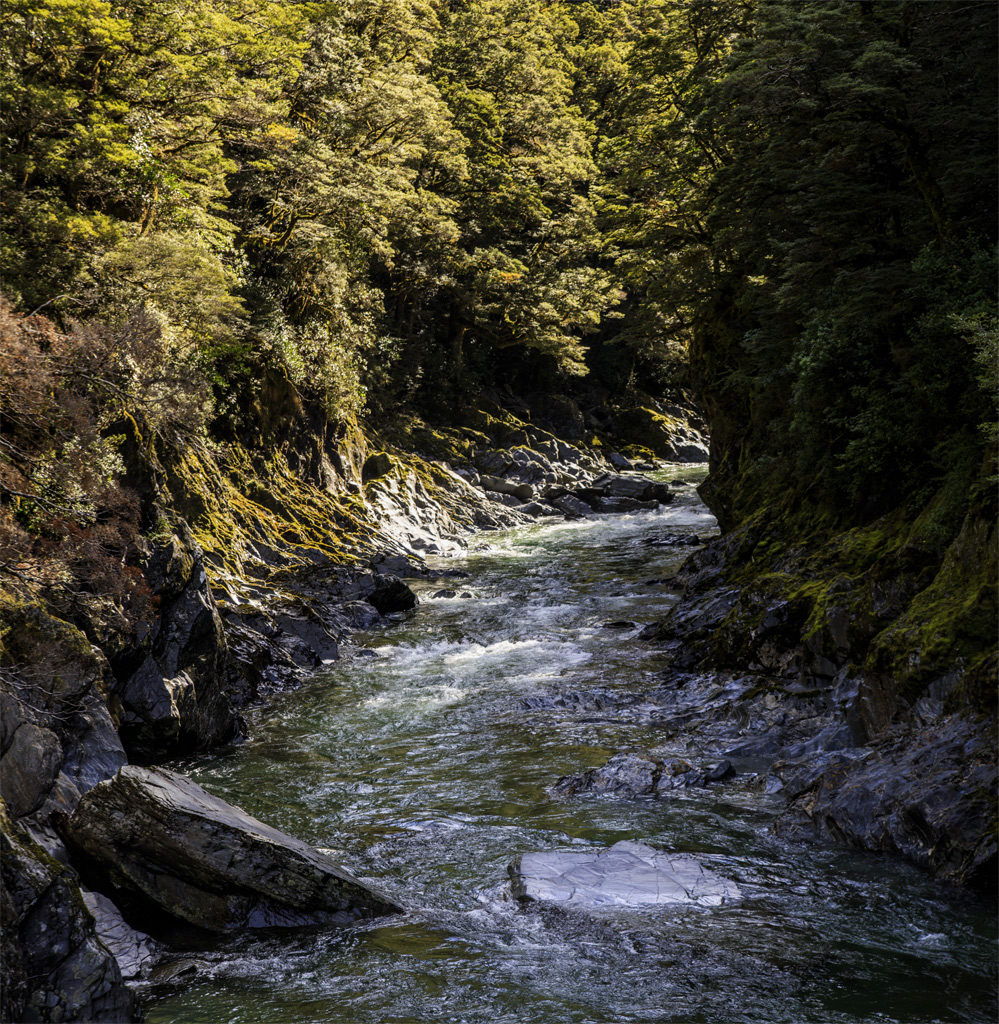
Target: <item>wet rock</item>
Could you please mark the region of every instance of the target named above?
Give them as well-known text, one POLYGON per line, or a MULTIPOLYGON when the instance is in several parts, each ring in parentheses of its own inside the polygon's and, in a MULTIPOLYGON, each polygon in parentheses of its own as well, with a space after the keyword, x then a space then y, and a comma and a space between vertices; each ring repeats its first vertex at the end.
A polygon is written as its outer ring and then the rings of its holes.
POLYGON ((705 782, 713 782, 721 781, 736 776, 736 771, 730 761, 723 760, 709 767, 704 772, 704 776, 705 782))
POLYGON ((604 766, 588 770, 580 775, 562 777, 551 788, 552 795, 564 797, 586 793, 601 795, 617 794, 635 797, 654 795, 662 765, 647 756, 632 753, 623 753, 610 758, 604 766))
POLYGON ((657 482, 641 475, 620 475, 607 473, 598 477, 593 481, 592 486, 606 496, 616 498, 628 498, 644 502, 657 502, 661 504, 670 504, 675 498, 668 484, 657 482))
POLYGON ((696 769, 690 762, 678 757, 670 757, 663 761, 655 791, 659 794, 672 790, 700 787, 706 785, 706 777, 704 773, 696 769))
POLYGON ((205 572, 203 554, 183 520, 176 522, 175 533, 152 549, 144 574, 159 600, 159 615, 150 638, 138 653, 145 656, 133 671, 127 671, 125 660, 116 671, 119 676, 118 692, 124 711, 119 732, 126 750, 133 759, 149 761, 207 748, 230 740, 239 733, 239 722, 224 690, 227 668, 227 652, 222 623, 205 572))
POLYGON ((736 884, 715 874, 690 855, 665 853, 636 841, 622 841, 606 849, 594 851, 564 850, 524 854, 509 865, 513 896, 519 899, 586 908, 672 906, 695 905, 714 907, 739 899, 742 895, 736 884))
POLYGON ((695 534, 690 533, 686 534, 674 533, 676 534, 666 534, 656 538, 652 538, 645 541, 646 545, 653 547, 665 547, 698 546, 703 544, 703 540, 695 534))
POLYGON ((590 505, 573 495, 567 494, 562 494, 547 499, 551 505, 568 517, 573 518, 581 518, 593 515, 593 510, 590 505))
POLYGON ((183 776, 166 770, 126 766, 111 780, 91 789, 63 830, 83 869, 104 887, 110 884, 131 898, 151 904, 177 918, 213 931, 346 923, 354 919, 398 912, 398 907, 386 897, 363 884, 323 854, 214 797, 183 776))
POLYGON ((0 1019, 7 1021, 117 1022, 138 1020, 137 998, 125 984, 115 958, 99 939, 95 924, 82 899, 75 875, 48 855, 31 837, 8 817, 0 801, 0 907, 2 911, 2 986, 0 990, 0 1019))
POLYGON ((997 844, 994 826, 997 767, 993 727, 986 723, 973 723, 957 717, 948 717, 924 728, 902 734, 862 757, 837 757, 782 772, 789 805, 774 826, 780 836, 832 841, 875 852, 898 854, 944 878, 992 889, 996 888, 997 844))
POLYGON ((515 483, 500 477, 485 474, 480 477, 481 486, 487 491, 515 497, 521 502, 528 502, 534 498, 534 489, 531 485, 524 483, 515 483))
POLYGON ((633 463, 626 457, 617 452, 610 452, 607 457, 612 466, 616 469, 626 471, 634 468, 633 463))
POLYGON ((366 600, 382 615, 414 608, 418 603, 418 597, 400 578, 388 575, 375 575, 373 580, 374 586, 373 590, 367 595, 366 600))
POLYGON ((659 796, 674 790, 706 785, 707 776, 687 761, 677 757, 659 758, 637 753, 623 753, 612 756, 603 766, 590 769, 580 774, 561 778, 550 789, 551 796, 564 797, 583 794, 624 796, 631 798, 659 796))
POLYGON ((443 589, 436 592, 431 596, 435 599, 452 599, 458 597, 458 592, 452 589, 443 589))
POLYGON ((346 617, 348 622, 352 628, 364 630, 369 629, 378 623, 382 617, 378 610, 368 601, 361 600, 344 603, 339 609, 346 617))
POLYGON ((623 514, 632 512, 653 510, 660 504, 656 501, 641 501, 627 497, 607 497, 597 496, 591 503, 594 510, 599 513, 610 514, 623 514))
POLYGON ((545 515, 548 511, 545 506, 538 502, 534 501, 517 506, 518 511, 533 518, 537 518, 545 515))
POLYGON ((627 620, 614 620, 602 623, 602 627, 608 629, 620 630, 637 628, 637 623, 627 620))

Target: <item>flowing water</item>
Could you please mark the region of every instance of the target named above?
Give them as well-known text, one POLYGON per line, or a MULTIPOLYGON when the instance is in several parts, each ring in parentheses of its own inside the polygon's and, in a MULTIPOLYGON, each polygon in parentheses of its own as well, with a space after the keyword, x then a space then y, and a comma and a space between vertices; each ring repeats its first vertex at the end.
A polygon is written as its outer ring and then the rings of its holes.
POLYGON ((653 801, 548 797, 545 787, 622 749, 664 749, 653 722, 640 716, 561 706, 525 707, 529 698, 593 690, 629 692, 653 687, 663 660, 628 629, 603 626, 608 621, 652 622, 677 599, 662 583, 691 549, 651 547, 644 542, 665 533, 712 533, 714 522, 689 487, 675 504, 657 512, 532 527, 484 537, 468 557, 447 563, 471 576, 421 583, 421 607, 387 628, 357 637, 363 654, 250 715, 253 740, 232 752, 183 765, 201 785, 264 820, 324 849, 411 909, 404 915, 344 929, 245 936, 197 956, 201 972, 151 992, 147 1019, 154 1024, 349 1024, 719 1022, 995 1021, 995 907, 892 860, 825 847, 789 846, 769 829, 780 800, 751 785, 745 769, 735 780, 653 801), (510 898, 506 866, 518 853, 556 848, 599 849, 625 838, 696 854, 714 872, 738 883, 743 899, 718 908, 583 911, 519 904, 510 898), (433 597, 447 587, 459 596, 433 597))

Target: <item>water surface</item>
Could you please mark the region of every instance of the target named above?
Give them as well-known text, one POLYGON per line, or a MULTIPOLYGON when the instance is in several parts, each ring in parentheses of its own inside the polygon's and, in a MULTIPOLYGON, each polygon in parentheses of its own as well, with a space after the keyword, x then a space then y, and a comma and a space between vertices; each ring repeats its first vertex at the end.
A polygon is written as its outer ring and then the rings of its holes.
MULTIPOLYGON (((689 487, 675 504, 657 512, 532 527, 482 537, 469 556, 445 564, 470 572, 469 578, 419 582, 421 607, 389 627, 356 638, 366 653, 249 715, 253 740, 230 754, 183 765, 201 785, 268 822, 334 854, 411 911, 346 930, 245 936, 200 957, 210 976, 155 990, 147 1012, 152 1024, 404 1024, 452 1022, 604 1024, 635 1022, 864 1022, 994 1021, 996 908, 893 860, 831 848, 788 846, 770 833, 781 798, 765 796, 747 777, 657 801, 548 798, 545 788, 561 776, 598 764, 620 749, 666 749, 663 738, 641 715, 572 707, 571 694, 600 688, 610 695, 654 687, 663 668, 662 655, 606 621, 648 623, 661 617, 677 597, 664 582, 691 550, 648 546, 647 540, 669 533, 712 533, 715 523, 689 487), (712 871, 736 882, 744 898, 723 907, 589 912, 519 905, 510 898, 506 866, 518 853, 562 847, 602 848, 624 838, 699 855, 712 871), (524 701, 554 694, 569 695, 564 707, 529 708, 524 701), (445 587, 460 596, 435 597, 445 587)), ((675 750, 694 760, 699 752, 681 741, 675 750)))

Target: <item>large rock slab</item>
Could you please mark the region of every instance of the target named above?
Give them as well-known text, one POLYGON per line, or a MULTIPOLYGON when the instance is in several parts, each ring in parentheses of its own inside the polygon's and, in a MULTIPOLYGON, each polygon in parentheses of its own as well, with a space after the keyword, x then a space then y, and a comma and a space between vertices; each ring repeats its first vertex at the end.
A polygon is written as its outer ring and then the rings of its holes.
POLYGON ((590 908, 612 907, 699 906, 715 907, 738 899, 742 896, 736 884, 709 871, 694 856, 658 851, 640 842, 622 841, 604 850, 560 850, 524 854, 509 865, 512 892, 518 899, 590 908))
POLYGON ((177 918, 213 931, 320 924, 344 924, 356 919, 394 913, 401 909, 387 897, 360 882, 327 856, 212 795, 183 776, 170 771, 129 765, 87 794, 64 829, 68 841, 98 882, 109 883, 126 896, 149 902, 177 918))

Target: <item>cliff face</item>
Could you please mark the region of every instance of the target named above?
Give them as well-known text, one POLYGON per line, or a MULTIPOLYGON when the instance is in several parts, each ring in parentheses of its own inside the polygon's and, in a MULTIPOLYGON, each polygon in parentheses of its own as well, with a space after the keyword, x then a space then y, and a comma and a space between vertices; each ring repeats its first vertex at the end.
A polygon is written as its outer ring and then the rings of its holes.
POLYGON ((950 879, 995 886, 996 818, 997 591, 996 495, 981 462, 956 464, 936 481, 878 516, 863 507, 834 511, 811 496, 812 482, 788 476, 786 456, 774 448, 765 420, 721 390, 705 400, 712 432, 712 473, 701 494, 721 523, 724 534, 692 557, 680 573, 683 599, 656 633, 673 651, 676 671, 750 674, 754 692, 790 713, 805 693, 825 703, 837 725, 813 736, 806 748, 779 750, 771 784, 789 797, 788 809, 777 825, 783 834, 841 842, 871 850, 898 853, 950 879))

